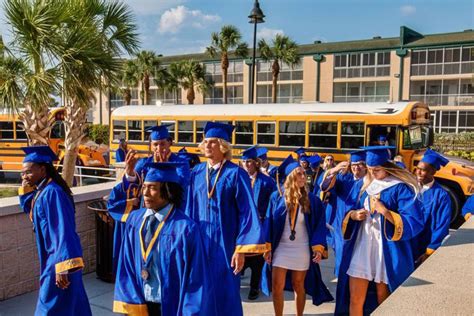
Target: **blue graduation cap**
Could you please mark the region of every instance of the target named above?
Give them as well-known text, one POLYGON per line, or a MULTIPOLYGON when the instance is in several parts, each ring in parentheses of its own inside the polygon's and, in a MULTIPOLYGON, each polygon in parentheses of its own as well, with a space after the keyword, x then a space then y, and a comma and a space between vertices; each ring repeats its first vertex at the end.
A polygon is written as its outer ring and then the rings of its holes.
POLYGON ((360 150, 356 151, 350 152, 350 162, 353 163, 357 163, 364 162, 365 164, 366 158, 366 152, 363 150, 360 150))
POLYGON ((172 124, 163 124, 165 125, 160 125, 147 128, 146 131, 147 131, 151 132, 150 136, 150 140, 155 141, 159 140, 166 139, 170 138, 170 135, 168 129, 169 126, 172 126, 172 124))
POLYGON ((404 169, 406 169, 406 165, 402 162, 400 161, 396 161, 395 164, 401 168, 404 169))
POLYGON ((301 148, 296 149, 294 152, 300 156, 301 155, 303 155, 306 151, 304 147, 299 147, 301 148))
POLYGON ((190 167, 191 168, 200 163, 200 159, 198 154, 188 152, 184 146, 183 148, 182 148, 178 151, 176 155, 183 160, 188 162, 190 167))
POLYGON ((148 171, 145 177, 145 182, 158 182, 162 183, 167 182, 173 182, 181 185, 182 186, 186 185, 190 175, 189 165, 184 162, 159 162, 157 163, 148 163, 144 166, 148 168, 148 171))
POLYGON ((232 137, 232 133, 235 127, 234 125, 216 122, 210 122, 210 121, 205 124, 204 130, 205 138, 220 138, 228 142, 230 142, 232 137))
POLYGON ((300 161, 307 162, 308 162, 309 156, 305 154, 303 154, 299 157, 300 161))
POLYGON ((384 142, 387 141, 387 137, 384 135, 379 135, 378 137, 378 141, 384 142))
POLYGON ((450 161, 437 152, 433 150, 429 149, 427 149, 421 161, 429 164, 435 168, 436 170, 440 170, 441 166, 446 166, 449 162, 450 161))
POLYGON ((49 146, 31 146, 29 147, 24 147, 20 148, 26 153, 25 157, 23 161, 24 163, 28 162, 37 163, 51 163, 55 161, 59 160, 56 154, 53 152, 49 146))
POLYGON ((367 146, 365 147, 359 147, 362 149, 366 151, 366 162, 367 166, 371 167, 380 166, 387 162, 390 158, 390 153, 389 149, 393 149, 396 147, 392 146, 367 146))
POLYGON ((255 150, 257 150, 257 157, 261 159, 262 160, 266 160, 269 158, 267 157, 268 149, 265 147, 259 147, 255 150))
MULTIPOLYGON (((277 171, 279 176, 279 179, 282 183, 288 174, 286 173, 288 166, 294 163, 296 164, 296 167, 295 168, 299 166, 299 165, 295 160, 292 155, 289 155, 278 167, 277 171)), ((288 169, 291 173, 292 170, 288 169)))
POLYGON ((308 160, 309 163, 311 168, 314 168, 319 167, 322 160, 322 159, 319 155, 315 154, 315 155, 309 157, 308 160))
POLYGON ((247 160, 251 159, 254 160, 258 158, 258 154, 256 146, 253 146, 243 151, 242 154, 241 159, 243 160, 247 160))

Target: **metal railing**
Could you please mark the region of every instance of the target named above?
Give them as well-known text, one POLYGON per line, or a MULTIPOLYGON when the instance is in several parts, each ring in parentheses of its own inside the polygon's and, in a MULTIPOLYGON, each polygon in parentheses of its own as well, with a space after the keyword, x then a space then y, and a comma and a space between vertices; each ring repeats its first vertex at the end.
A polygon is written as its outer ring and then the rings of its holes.
MULTIPOLYGON (((112 181, 116 181, 116 175, 117 169, 115 168, 90 167, 84 166, 75 166, 75 170, 74 175, 77 179, 77 183, 79 186, 83 186, 83 178, 91 178, 112 181), (89 170, 99 172, 109 173, 109 176, 84 174, 84 170, 89 170)), ((0 169, 0 174, 11 173, 21 173, 21 170, 11 169, 0 169)), ((4 164, 13 165, 22 165, 22 162, 0 162, 0 167, 4 164)), ((63 165, 59 164, 55 164, 55 168, 63 167, 63 165)))

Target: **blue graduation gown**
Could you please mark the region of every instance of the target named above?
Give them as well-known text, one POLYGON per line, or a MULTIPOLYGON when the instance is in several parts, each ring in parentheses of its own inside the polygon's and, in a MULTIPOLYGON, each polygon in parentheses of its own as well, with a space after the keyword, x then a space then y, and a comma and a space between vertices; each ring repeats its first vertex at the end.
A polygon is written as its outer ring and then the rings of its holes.
MULTIPOLYGON (((141 180, 143 182, 148 171, 149 167, 146 166, 147 163, 152 163, 156 161, 154 161, 154 157, 152 154, 151 156, 142 158, 140 158, 137 162, 135 166, 135 171, 138 176, 141 180)), ((187 161, 180 158, 175 154, 170 152, 167 162, 172 162, 183 161, 187 162, 187 161)))
POLYGON ((118 148, 115 153, 115 161, 118 162, 124 162, 125 160, 126 153, 125 152, 122 148, 118 148))
MULTIPOLYGON (((310 266, 305 279, 305 287, 306 293, 312 296, 313 304, 317 305, 334 300, 322 279, 319 264, 312 262, 313 255, 313 251, 317 250, 321 252, 324 260, 328 257, 325 230, 325 214, 320 200, 311 193, 309 193, 310 207, 310 212, 304 214, 304 217, 310 243, 308 249, 310 253, 310 266)), ((278 194, 274 194, 268 207, 267 214, 265 221, 266 241, 271 244, 272 256, 278 247, 281 238, 288 238, 288 236, 282 236, 285 226, 288 225, 287 216, 287 209, 284 197, 280 197, 278 194)), ((263 293, 269 296, 272 288, 271 281, 271 265, 265 262, 261 284, 263 293)), ((285 290, 293 291, 291 284, 291 271, 288 270, 285 290)))
MULTIPOLYGON (((326 208, 327 223, 330 225, 331 229, 329 229, 330 237, 328 242, 334 250, 335 258, 335 267, 334 272, 336 276, 338 275, 339 267, 342 255, 343 241, 341 230, 343 217, 344 217, 346 209, 346 201, 348 198, 354 183, 356 182, 352 173, 347 173, 343 174, 339 173, 335 177, 335 181, 324 187, 323 187, 325 183, 322 184, 322 191, 325 192, 331 190, 331 194, 326 208)), ((356 181, 361 181, 363 180, 361 179, 356 181)))
MULTIPOLYGON (((246 253, 263 253, 267 248, 265 244, 257 209, 253 200, 253 195, 250 183, 250 179, 245 171, 230 161, 226 161, 223 166, 213 195, 209 200, 206 176, 208 172, 206 162, 198 165, 192 171, 188 193, 186 213, 199 224, 203 240, 207 263, 210 269, 217 305, 217 314, 229 316, 243 314, 240 296, 240 275, 234 275, 230 260, 235 252, 246 253)), ((209 192, 211 189, 217 176, 217 171, 209 178, 209 192)))
POLYGON ((133 198, 141 198, 141 185, 140 178, 134 183, 128 181, 124 174, 122 182, 114 186, 109 196, 107 206, 109 213, 115 222, 114 227, 113 254, 113 273, 115 274, 119 256, 123 233, 125 229, 125 223, 131 211, 135 208, 133 205, 133 198))
MULTIPOLYGON (((152 248, 149 260, 153 260, 152 256, 159 256, 159 272, 161 292, 162 315, 166 316, 185 315, 215 315, 215 303, 210 292, 209 273, 206 265, 201 236, 196 223, 178 209, 174 209, 165 222, 156 242, 152 248)), ((148 315, 144 291, 144 284, 141 274, 143 263, 141 245, 141 233, 140 229, 146 219, 143 218, 147 208, 142 208, 135 211, 129 216, 125 227, 123 243, 120 255, 115 286, 113 311, 117 313, 124 313, 132 315, 148 315)))
POLYGON ((430 255, 440 246, 442 241, 449 233, 449 228, 451 216, 451 200, 448 193, 435 181, 432 187, 423 193, 422 196, 425 224, 422 232, 417 237, 412 240, 414 256, 415 260, 424 253, 430 255))
MULTIPOLYGON (((380 199, 394 218, 395 224, 393 224, 381 216, 382 226, 382 241, 384 257, 389 284, 388 285, 390 292, 393 292, 401 283, 405 281, 414 270, 414 266, 412 250, 410 240, 422 231, 423 227, 423 211, 421 202, 415 195, 409 186, 403 183, 399 183, 380 192, 380 199)), ((344 239, 343 253, 339 271, 337 289, 335 314, 347 314, 349 311, 350 300, 349 291, 349 276, 346 274, 350 264, 355 243, 360 225, 360 221, 354 221, 350 218, 351 210, 355 210, 363 208, 363 202, 368 194, 364 191, 361 197, 355 201, 354 205, 349 206, 344 218, 342 225, 342 232, 344 239)), ((365 312, 371 312, 377 305, 376 297, 367 295, 364 308, 365 312)))
POLYGON ((34 202, 29 191, 27 199, 23 198, 22 204, 27 205, 24 211, 31 210, 31 216, 35 231, 40 267, 40 286, 35 315, 91 315, 91 310, 82 279, 82 270, 84 266, 80 241, 75 229, 75 209, 73 201, 62 188, 53 181, 49 180, 43 187, 34 191, 34 202), (57 287, 55 283, 57 273, 68 273, 69 287, 64 290, 57 287))
POLYGON ((260 219, 263 220, 265 217, 271 194, 277 190, 276 184, 270 177, 265 175, 262 173, 258 172, 252 187, 254 200, 257 207, 260 219))
POLYGON ((462 215, 467 221, 474 211, 474 195, 471 195, 467 200, 464 205, 462 209, 462 215))

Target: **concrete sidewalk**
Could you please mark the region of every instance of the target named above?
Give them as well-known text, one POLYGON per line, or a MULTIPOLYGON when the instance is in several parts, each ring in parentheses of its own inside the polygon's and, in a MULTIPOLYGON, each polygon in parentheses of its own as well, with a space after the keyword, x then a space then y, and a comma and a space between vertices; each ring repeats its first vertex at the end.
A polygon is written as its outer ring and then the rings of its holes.
MULTIPOLYGON (((112 313, 113 293, 113 284, 106 283, 97 279, 95 273, 84 275, 84 281, 91 307, 93 315, 101 316, 118 315, 112 313)), ((30 293, 15 297, 6 301, 0 302, 0 316, 26 316, 33 315, 35 308, 38 292, 36 291, 30 293)), ((262 294, 256 301, 250 301, 247 299, 249 288, 250 274, 250 270, 247 270, 245 275, 242 279, 241 296, 243 303, 244 315, 274 315, 271 297, 267 297, 262 294)), ((325 283, 335 298, 336 284, 333 272, 334 263, 332 252, 329 259, 324 261, 321 265, 321 270, 325 283)), ((332 315, 334 311, 334 302, 323 304, 319 306, 313 306, 309 297, 308 297, 305 310, 305 315, 332 315)), ((285 306, 284 313, 290 315, 295 313, 294 297, 293 293, 285 293, 285 306)))

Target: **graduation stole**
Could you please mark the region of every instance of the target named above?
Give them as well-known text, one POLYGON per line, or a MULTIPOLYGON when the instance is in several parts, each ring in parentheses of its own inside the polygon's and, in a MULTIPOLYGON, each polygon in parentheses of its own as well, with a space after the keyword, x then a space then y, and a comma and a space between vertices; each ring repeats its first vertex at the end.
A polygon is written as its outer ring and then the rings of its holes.
POLYGON ((279 173, 277 170, 276 175, 276 179, 278 192, 280 197, 283 195, 280 185, 279 180, 279 173))
POLYGON ((219 168, 219 169, 213 185, 211 191, 209 191, 209 183, 210 179, 209 172, 208 168, 206 168, 206 179, 208 194, 208 199, 211 199, 215 191, 216 186, 222 170, 224 166, 224 164, 228 161, 224 159, 219 168))
POLYGON ((30 208, 29 218, 32 223, 33 221, 33 212, 35 203, 40 194, 44 189, 52 180, 52 178, 50 178, 42 188, 38 189, 38 191, 36 192, 31 204, 31 210, 30 208))
POLYGON ((143 236, 143 231, 144 225, 147 219, 147 217, 143 219, 139 232, 140 242, 140 246, 142 258, 146 264, 149 259, 150 255, 154 245, 166 221, 172 212, 174 208, 174 205, 173 205, 164 219, 159 224, 146 250, 143 236))

